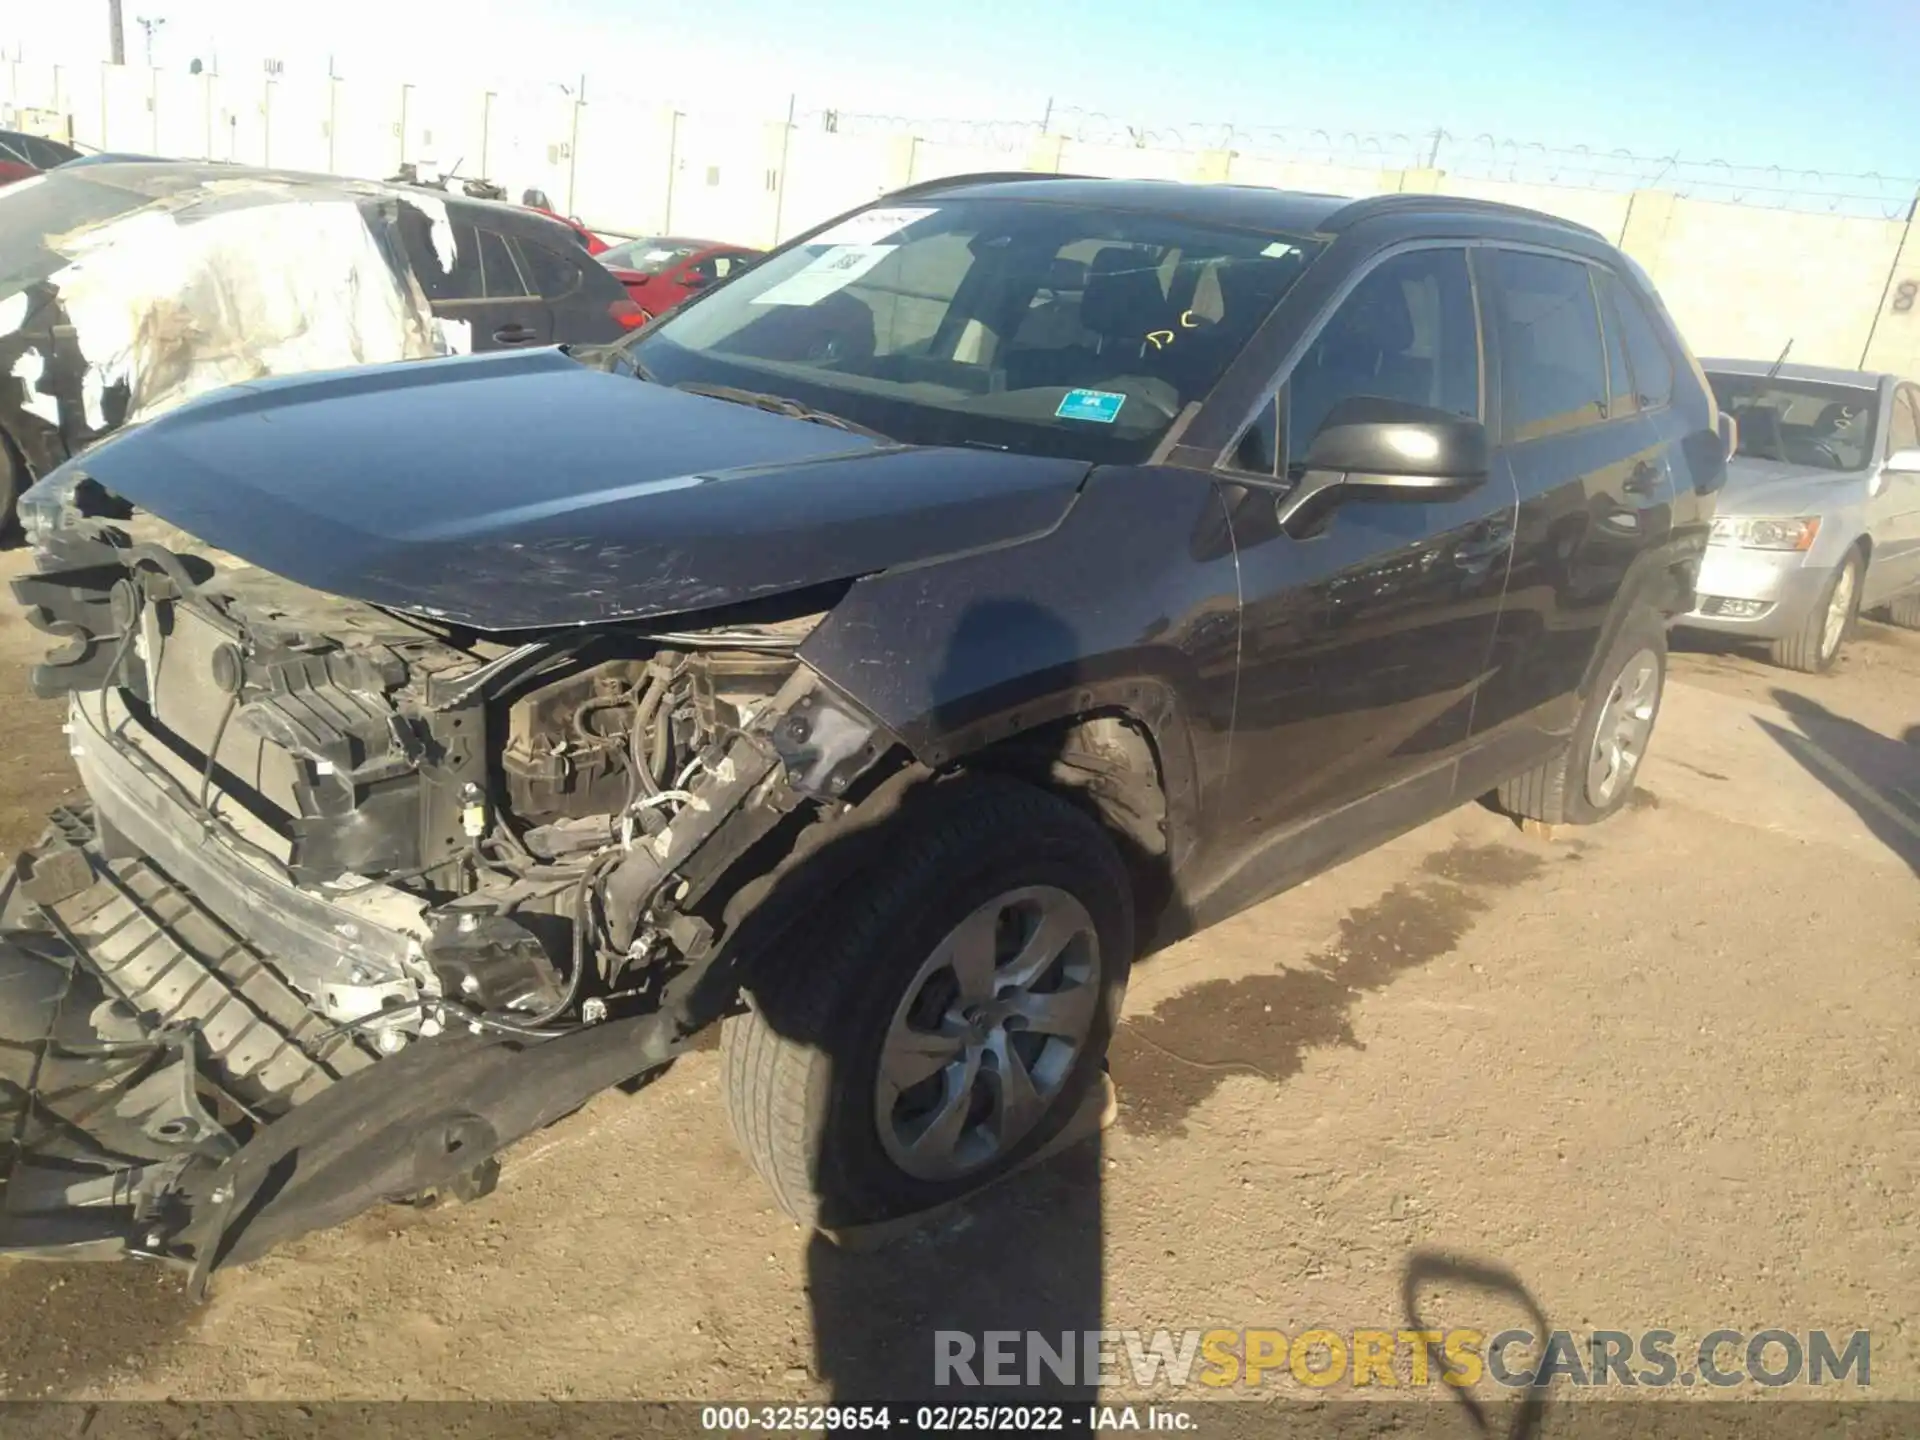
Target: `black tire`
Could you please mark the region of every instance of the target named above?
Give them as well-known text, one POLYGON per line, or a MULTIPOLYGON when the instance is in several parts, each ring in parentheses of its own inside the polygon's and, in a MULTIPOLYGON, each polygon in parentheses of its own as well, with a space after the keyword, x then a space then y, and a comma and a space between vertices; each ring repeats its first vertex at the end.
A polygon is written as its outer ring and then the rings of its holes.
POLYGON ((801 942, 749 985, 749 1010, 724 1022, 721 1040, 729 1117, 736 1142, 784 1211, 799 1221, 830 1228, 890 1219, 945 1203, 1008 1172, 1056 1137, 1077 1112, 1102 1068, 1133 953, 1135 919, 1128 873, 1108 836, 1085 813, 1034 787, 998 777, 969 777, 940 786, 927 805, 900 818, 880 864, 865 872, 801 942), (1027 886, 1050 886, 1075 897, 1092 921, 1098 944, 1097 993, 1091 1025, 1042 1118, 1023 1140, 960 1179, 927 1179, 910 1174, 894 1161, 881 1137, 876 1091, 883 1045, 922 965, 961 921, 1005 893, 1027 886))
POLYGON ((1566 747, 1535 769, 1498 786, 1497 803, 1507 814, 1548 824, 1593 824, 1619 811, 1630 799, 1642 755, 1634 757, 1632 772, 1598 803, 1589 794, 1587 771, 1603 717, 1632 660, 1649 650, 1654 660, 1651 727, 1657 722, 1658 708, 1663 696, 1667 660, 1666 629, 1658 615, 1638 611, 1615 636, 1566 747))
POLYGON ((1856 624, 1859 611, 1860 587, 1864 567, 1861 553, 1856 549, 1849 552, 1821 590, 1819 600, 1793 634, 1770 642, 1770 659, 1778 666, 1809 674, 1826 673, 1837 660, 1856 624), (1828 613, 1843 576, 1849 577, 1851 586, 1848 612, 1840 633, 1829 646, 1826 635, 1828 613))
POLYGON ((1889 623, 1904 629, 1920 630, 1920 594, 1910 594, 1895 599, 1885 607, 1885 614, 1889 623))

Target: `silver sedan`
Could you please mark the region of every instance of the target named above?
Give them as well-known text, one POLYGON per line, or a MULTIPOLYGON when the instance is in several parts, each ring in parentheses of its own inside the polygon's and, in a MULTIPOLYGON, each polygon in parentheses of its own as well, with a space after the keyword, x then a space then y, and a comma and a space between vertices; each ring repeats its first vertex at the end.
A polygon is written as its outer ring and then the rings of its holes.
POLYGON ((1776 664, 1814 673, 1831 668, 1861 610, 1884 610, 1894 622, 1920 629, 1920 388, 1894 375, 1737 360, 1702 361, 1723 411, 1737 421, 1738 441, 1698 579, 1696 607, 1680 625, 1768 641, 1776 664))

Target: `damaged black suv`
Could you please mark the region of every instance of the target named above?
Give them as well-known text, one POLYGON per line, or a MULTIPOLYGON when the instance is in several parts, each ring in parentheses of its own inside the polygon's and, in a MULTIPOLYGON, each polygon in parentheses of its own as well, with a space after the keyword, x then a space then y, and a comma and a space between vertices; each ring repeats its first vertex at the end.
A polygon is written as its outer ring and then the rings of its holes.
POLYGON ((1661 701, 1667 622, 1687 610, 1727 450, 1709 388, 1643 274, 1595 233, 1541 215, 1436 195, 1347 200, 1238 188, 987 175, 916 187, 829 223, 617 346, 456 358, 250 384, 212 394, 107 440, 34 487, 20 507, 36 560, 15 594, 58 645, 33 674, 38 694, 68 697, 72 755, 85 791, 14 869, 0 959, 0 1100, 7 1104, 0 1246, 20 1252, 156 1255, 207 1272, 382 1200, 485 1190, 502 1147, 612 1086, 655 1072, 717 1022, 740 1144, 791 1214, 831 1228, 918 1212, 1001 1175, 1056 1137, 1097 1080, 1132 959, 1476 796, 1546 822, 1594 822, 1625 803, 1661 701))

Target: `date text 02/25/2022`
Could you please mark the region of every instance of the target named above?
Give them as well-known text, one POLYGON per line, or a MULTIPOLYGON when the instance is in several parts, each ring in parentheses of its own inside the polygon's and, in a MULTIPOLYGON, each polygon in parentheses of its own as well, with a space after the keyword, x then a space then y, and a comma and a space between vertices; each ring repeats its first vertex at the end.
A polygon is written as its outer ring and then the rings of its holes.
POLYGON ((897 1427, 916 1434, 1109 1433, 1137 1432, 1190 1433, 1198 1428, 1194 1414, 1182 1407, 1117 1405, 1097 1406, 1031 1405, 878 1405, 856 1406, 822 1405, 705 1406, 701 1414, 702 1429, 709 1432, 763 1434, 865 1431, 887 1432, 897 1427))

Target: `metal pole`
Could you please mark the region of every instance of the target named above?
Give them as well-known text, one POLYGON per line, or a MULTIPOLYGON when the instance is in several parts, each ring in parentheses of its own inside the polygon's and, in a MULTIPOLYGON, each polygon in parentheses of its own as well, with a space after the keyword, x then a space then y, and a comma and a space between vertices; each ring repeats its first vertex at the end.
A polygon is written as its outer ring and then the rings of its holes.
POLYGON ((581 112, 585 101, 585 88, 586 76, 581 74, 579 87, 572 104, 570 140, 568 150, 568 178, 566 207, 564 213, 572 217, 576 212, 575 195, 581 112))
POLYGON ((481 129, 481 148, 479 172, 482 176, 491 179, 493 175, 491 150, 492 128, 492 107, 497 93, 489 90, 483 93, 481 129))
POLYGON ((109 38, 110 63, 120 67, 125 65, 125 44, 123 6, 123 0, 108 0, 109 38))
POLYGON ((786 185, 791 141, 796 121, 797 94, 790 94, 789 104, 780 153, 778 173, 776 177, 776 195, 772 241, 777 246, 780 242, 784 211, 784 194, 786 185))
POLYGON ((665 234, 672 234, 672 209, 678 160, 677 146, 679 125, 681 113, 676 110, 671 113, 670 126, 667 182, 662 229, 665 234))
POLYGON ((1863 370, 1868 369, 1881 316, 1887 312, 1910 240, 1913 235, 1917 216, 1920 212, 1920 195, 1916 195, 1916 199, 1909 207, 1899 242, 1895 245, 1893 258, 1863 344, 1859 368, 1863 370))

